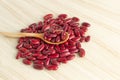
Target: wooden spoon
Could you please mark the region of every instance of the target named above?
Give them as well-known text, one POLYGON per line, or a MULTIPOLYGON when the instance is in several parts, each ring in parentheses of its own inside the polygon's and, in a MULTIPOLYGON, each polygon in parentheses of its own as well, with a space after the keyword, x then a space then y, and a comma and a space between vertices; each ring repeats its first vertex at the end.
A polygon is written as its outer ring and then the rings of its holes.
POLYGON ((4 35, 5 36, 14 38, 25 37, 34 37, 42 39, 44 41, 49 44, 57 44, 55 45, 61 44, 67 41, 69 37, 69 35, 66 31, 66 39, 62 41, 58 42, 52 42, 45 40, 43 36, 44 36, 44 33, 16 33, 4 32, 0 32, 0 34, 4 35))

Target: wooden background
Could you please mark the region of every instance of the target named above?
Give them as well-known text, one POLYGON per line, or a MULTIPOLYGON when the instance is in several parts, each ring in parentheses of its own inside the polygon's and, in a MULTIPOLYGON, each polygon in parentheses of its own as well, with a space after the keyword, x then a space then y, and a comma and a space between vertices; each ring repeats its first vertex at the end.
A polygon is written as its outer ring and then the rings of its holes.
POLYGON ((15 47, 17 43, 17 39, 13 39, 4 37, 0 35, 0 80, 120 80, 120 0, 0 0, 0 31, 14 32, 18 32, 21 28, 25 28, 26 27, 30 24, 34 22, 39 22, 37 21, 42 20, 42 16, 43 16, 48 13, 52 13, 56 16, 61 13, 65 13, 69 15, 69 17, 76 16, 80 18, 82 23, 84 21, 90 22, 92 26, 90 28, 88 32, 88 34, 90 34, 92 38, 90 42, 86 44, 87 43, 83 43, 82 45, 86 50, 86 55, 84 58, 80 58, 77 56, 74 60, 67 63, 59 66, 59 70, 55 71, 51 71, 43 70, 41 71, 33 69, 31 66, 27 66, 22 63, 21 60, 16 60, 15 57, 17 51, 15 47))

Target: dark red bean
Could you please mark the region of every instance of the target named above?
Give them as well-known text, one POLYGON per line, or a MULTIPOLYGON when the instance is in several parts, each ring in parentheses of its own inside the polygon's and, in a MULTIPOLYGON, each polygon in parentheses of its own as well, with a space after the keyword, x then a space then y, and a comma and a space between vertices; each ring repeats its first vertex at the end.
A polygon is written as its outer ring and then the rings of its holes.
POLYGON ((60 58, 58 58, 58 62, 67 63, 67 59, 64 57, 60 58))
POLYGON ((80 57, 84 57, 85 55, 85 50, 82 48, 80 48, 79 51, 79 55, 80 57))
POLYGON ((60 42, 60 36, 58 36, 57 35, 55 43, 56 42, 60 42))
POLYGON ((77 42, 76 45, 77 49, 81 48, 81 46, 80 42, 77 42))
POLYGON ((31 55, 34 57, 43 56, 41 55, 43 54, 35 53, 31 55))
POLYGON ((33 47, 29 44, 25 43, 24 46, 25 48, 30 49, 33 47))
POLYGON ((45 45, 43 44, 41 44, 37 49, 37 51, 42 51, 44 49, 45 45))
MULTIPOLYGON (((55 45, 50 44, 49 47, 49 49, 53 50, 54 46, 55 45)), ((48 45, 47 44, 47 46, 48 46, 48 45)))
POLYGON ((26 58, 31 61, 36 60, 36 58, 31 56, 27 56, 26 58))
POLYGON ((65 32, 62 32, 61 35, 61 40, 65 40, 66 39, 66 35, 65 32))
POLYGON ((30 42, 32 44, 40 44, 40 41, 37 39, 31 39, 30 42))
POLYGON ((60 57, 65 57, 71 54, 70 53, 70 52, 67 51, 67 52, 60 53, 60 57))
POLYGON ((76 49, 76 46, 74 45, 70 45, 66 46, 68 49, 76 49))
POLYGON ((50 58, 46 58, 44 62, 45 66, 48 66, 50 63, 50 58))
POLYGON ((62 53, 70 51, 67 49, 62 49, 60 52, 62 53))
POLYGON ((29 24, 29 28, 34 28, 38 25, 36 23, 34 23, 30 25, 29 24))
POLYGON ((69 49, 70 52, 75 52, 73 53, 80 51, 77 49, 69 49))
POLYGON ((75 17, 74 18, 73 16, 72 21, 77 22, 79 21, 79 18, 75 17))
POLYGON ((42 65, 44 64, 43 61, 39 60, 36 60, 32 63, 42 65))
POLYGON ((85 36, 81 37, 80 42, 81 42, 85 41, 85 37, 83 37, 85 36))
POLYGON ((28 51, 28 49, 22 47, 18 49, 20 50, 18 51, 24 52, 22 53, 27 53, 28 51))
POLYGON ((60 64, 56 59, 52 59, 51 62, 51 64, 59 66, 58 65, 60 64))
POLYGON ((68 41, 69 45, 75 45, 77 43, 74 41, 70 40, 68 41))
POLYGON ((67 18, 65 21, 65 23, 68 23, 72 21, 72 18, 67 18))
POLYGON ((89 42, 90 40, 90 36, 86 36, 85 39, 86 42, 89 42))
POLYGON ((76 38, 72 38, 71 40, 76 42, 80 40, 80 37, 74 37, 76 38))
POLYGON ((43 70, 44 66, 39 64, 34 64, 33 66, 34 68, 39 70, 43 70))
POLYGON ((56 65, 50 65, 46 68, 49 70, 57 70, 58 68, 58 66, 56 65))
POLYGON ((16 47, 18 49, 22 47, 23 45, 23 43, 19 43, 16 47))
POLYGON ((60 14, 58 17, 63 19, 66 18, 67 18, 67 14, 60 14))
POLYGON ((60 47, 57 45, 56 44, 55 49, 58 53, 60 51, 60 47))
POLYGON ((45 21, 46 20, 53 17, 53 15, 52 14, 48 14, 44 16, 45 21))
POLYGON ((82 26, 89 27, 90 27, 90 24, 86 22, 84 22, 83 21, 82 26))
POLYGON ((68 59, 66 60, 71 60, 75 58, 75 55, 70 55, 66 57, 68 59))
POLYGON ((49 29, 50 27, 50 25, 44 25, 42 29, 42 31, 45 31, 49 29))
POLYGON ((22 53, 20 52, 18 52, 16 56, 16 59, 19 59, 21 57, 22 53))
POLYGON ((59 45, 61 50, 62 50, 66 49, 64 44, 61 44, 59 45))
POLYGON ((52 58, 50 59, 54 58, 58 58, 59 56, 60 55, 56 53, 54 54, 49 55, 49 58, 52 58))
POLYGON ((75 38, 75 35, 74 34, 70 34, 69 39, 75 38))
POLYGON ((81 35, 78 29, 76 29, 74 30, 75 36, 80 37, 81 35))
POLYGON ((23 63, 27 65, 30 65, 31 63, 31 61, 27 59, 23 59, 23 63))
POLYGON ((26 56, 28 56, 32 54, 31 52, 28 52, 23 54, 26 56))
POLYGON ((20 38, 18 41, 18 43, 20 43, 24 42, 24 38, 20 38))
POLYGON ((48 57, 43 55, 42 56, 38 56, 37 59, 46 59, 48 57))

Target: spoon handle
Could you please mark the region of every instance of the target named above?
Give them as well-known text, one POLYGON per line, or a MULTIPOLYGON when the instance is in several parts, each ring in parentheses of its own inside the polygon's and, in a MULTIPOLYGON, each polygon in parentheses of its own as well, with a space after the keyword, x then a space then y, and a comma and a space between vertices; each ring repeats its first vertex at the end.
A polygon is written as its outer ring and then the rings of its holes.
POLYGON ((0 32, 0 34, 4 35, 4 36, 16 38, 23 37, 39 37, 37 36, 41 34, 31 33, 16 33, 4 32, 0 32))

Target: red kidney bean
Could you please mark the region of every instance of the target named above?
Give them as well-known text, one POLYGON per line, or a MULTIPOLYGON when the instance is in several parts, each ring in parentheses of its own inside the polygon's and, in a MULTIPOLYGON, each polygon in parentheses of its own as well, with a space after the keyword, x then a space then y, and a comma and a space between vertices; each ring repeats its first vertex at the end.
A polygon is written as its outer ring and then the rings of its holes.
POLYGON ((37 59, 42 59, 40 60, 45 59, 48 57, 43 55, 42 56, 38 56, 37 59))
POLYGON ((53 17, 53 14, 48 14, 44 16, 45 21, 46 20, 53 17))
POLYGON ((43 54, 35 53, 31 55, 34 57, 43 56, 41 55, 43 54))
POLYGON ((19 59, 21 57, 22 53, 20 52, 18 52, 16 56, 16 59, 19 59))
POLYGON ((85 37, 83 37, 85 36, 81 37, 80 42, 81 42, 85 41, 85 37))
POLYGON ((76 29, 74 30, 75 36, 80 37, 81 35, 78 29, 76 29))
POLYGON ((89 42, 90 40, 90 36, 86 36, 85 39, 86 42, 89 42))
POLYGON ((77 49, 81 48, 81 46, 80 42, 78 42, 77 41, 76 46, 77 49))
POLYGON ((27 59, 23 59, 23 63, 27 65, 30 65, 31 63, 31 61, 27 59))
POLYGON ((66 35, 65 32, 62 32, 61 35, 61 40, 65 40, 66 39, 66 35))
POLYGON ((73 16, 72 21, 77 22, 79 21, 79 18, 75 17, 74 18, 73 16))
POLYGON ((18 49, 20 50, 18 51, 24 52, 22 53, 27 53, 28 51, 28 49, 22 47, 18 49))
POLYGON ((72 18, 68 18, 63 22, 68 23, 72 21, 72 18))
POLYGON ((60 47, 57 45, 55 45, 55 49, 58 53, 60 51, 60 47))
POLYGON ((22 38, 19 38, 18 43, 23 43, 24 42, 24 38, 20 37, 22 38))
POLYGON ((60 36, 57 36, 56 39, 55 43, 56 42, 60 42, 61 40, 60 41, 60 36))
POLYGON ((18 49, 22 47, 23 45, 23 43, 18 44, 16 47, 18 49))
POLYGON ((36 60, 32 63, 42 65, 44 64, 42 60, 36 60))
POLYGON ((49 70, 57 70, 60 63, 68 63, 66 62, 75 58, 75 54, 79 54, 80 58, 81 57, 85 56, 85 51, 82 47, 81 49, 81 43, 84 42, 89 42, 90 38, 90 36, 86 36, 86 34, 85 34, 88 29, 88 28, 90 25, 89 23, 85 22, 84 22, 81 24, 77 23, 79 22, 79 18, 75 17, 69 18, 68 19, 66 14, 59 14, 57 18, 53 18, 53 14, 48 14, 43 17, 44 19, 44 21, 39 21, 38 23, 34 23, 30 25, 26 28, 21 30, 21 32, 30 33, 44 33, 44 39, 53 42, 58 42, 62 41, 66 39, 66 33, 67 31, 69 35, 69 39, 64 43, 59 45, 53 45, 46 43, 42 40, 37 38, 31 37, 22 37, 18 40, 18 44, 16 47, 18 50, 18 52, 16 56, 16 59, 23 58, 23 63, 29 65, 33 63, 33 67, 36 69, 41 70, 44 68, 48 69, 49 70))
POLYGON ((86 22, 84 22, 83 21, 82 26, 89 27, 90 27, 90 24, 86 22))
POLYGON ((71 60, 75 58, 75 55, 69 55, 65 58, 67 58, 67 60, 71 60))
POLYGON ((42 51, 44 49, 45 45, 43 44, 41 44, 37 49, 37 51, 42 51))
POLYGON ((48 66, 50 63, 50 58, 46 58, 44 62, 45 66, 48 66))
POLYGON ((70 52, 67 51, 67 52, 60 53, 60 57, 65 57, 71 54, 70 53, 70 52))
POLYGON ((76 46, 74 45, 70 45, 66 46, 68 49, 76 49, 76 46))
POLYGON ((67 18, 67 14, 61 14, 57 17, 64 19, 67 18))
POLYGON ((31 49, 33 47, 29 44, 25 43, 24 44, 23 46, 28 49, 31 49))
POLYGON ((37 25, 38 24, 34 23, 30 25, 29 24, 29 28, 33 28, 37 26, 37 25))
POLYGON ((38 64, 34 64, 33 67, 36 69, 41 70, 45 67, 42 65, 38 64))
POLYGON ((71 45, 75 45, 76 43, 76 42, 72 40, 68 40, 68 44, 71 45))
POLYGON ((60 57, 62 58, 58 58, 58 62, 67 63, 67 59, 64 57, 60 57))
POLYGON ((62 50, 66 49, 64 44, 61 44, 59 45, 61 50, 62 50))
POLYGON ((54 45, 50 44, 49 47, 49 49, 53 49, 54 47, 54 45))
POLYGON ((67 49, 62 49, 60 52, 62 53, 70 51, 67 49))
POLYGON ((80 40, 80 37, 74 37, 76 38, 72 38, 71 40, 76 42, 80 40))
POLYGON ((50 65, 46 68, 49 70, 57 70, 58 68, 58 66, 56 65, 50 65))
POLYGON ((85 50, 82 48, 80 48, 79 51, 79 55, 80 57, 84 57, 85 55, 85 50))
POLYGON ((60 64, 56 59, 52 59, 51 62, 51 64, 59 66, 58 65, 60 64))
POLYGON ((37 39, 31 39, 30 42, 32 44, 40 44, 40 41, 37 39))
POLYGON ((26 58, 31 61, 37 60, 36 59, 36 58, 31 56, 27 56, 26 58))
POLYGON ((79 51, 77 50, 79 49, 69 49, 70 52, 74 52, 74 53, 79 51))
POLYGON ((52 58, 50 59, 54 58, 58 58, 59 56, 60 55, 56 53, 54 54, 49 55, 49 58, 52 58))
POLYGON ((28 56, 32 54, 31 52, 28 52, 23 54, 26 56, 28 56))
POLYGON ((42 31, 45 31, 50 28, 50 25, 44 25, 42 29, 42 31))

